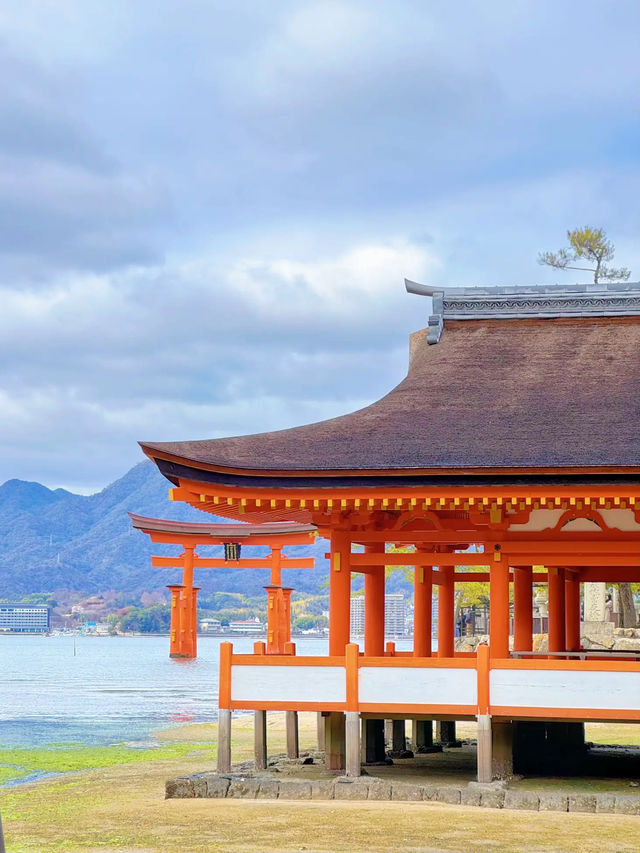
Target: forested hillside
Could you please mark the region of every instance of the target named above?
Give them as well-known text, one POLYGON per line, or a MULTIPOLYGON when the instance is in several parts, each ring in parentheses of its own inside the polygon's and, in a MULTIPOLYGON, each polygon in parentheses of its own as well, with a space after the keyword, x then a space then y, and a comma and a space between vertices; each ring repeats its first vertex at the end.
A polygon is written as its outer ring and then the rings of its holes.
MULTIPOLYGON (((176 554, 179 549, 151 544, 147 536, 132 529, 127 512, 178 520, 215 521, 216 517, 168 500, 169 483, 150 462, 142 462, 102 491, 90 496, 76 495, 61 489, 52 491, 38 483, 10 480, 0 486, 0 599, 16 599, 33 592, 53 592, 64 589, 89 594, 113 590, 130 593, 152 592, 179 578, 179 569, 151 569, 150 558, 152 553, 176 554)), ((203 595, 219 590, 255 595, 261 592, 269 574, 262 570, 202 570, 196 579, 203 595)), ((318 593, 326 577, 326 541, 318 540, 314 545, 291 548, 288 552, 317 557, 315 570, 288 572, 284 580, 297 590, 318 593)), ((214 555, 216 548, 201 549, 201 553, 214 555)), ((266 553, 266 549, 257 549, 253 553, 266 553)))

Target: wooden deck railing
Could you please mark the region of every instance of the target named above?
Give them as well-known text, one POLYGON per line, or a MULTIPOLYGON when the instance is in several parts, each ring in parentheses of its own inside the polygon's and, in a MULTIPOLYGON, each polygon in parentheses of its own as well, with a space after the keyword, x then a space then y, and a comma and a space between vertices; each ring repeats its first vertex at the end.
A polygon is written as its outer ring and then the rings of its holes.
POLYGON ((221 645, 220 709, 354 711, 372 714, 454 716, 458 719, 473 718, 480 714, 517 718, 640 721, 640 662, 628 660, 506 659, 492 659, 487 645, 479 646, 477 655, 469 657, 423 658, 399 656, 367 657, 359 653, 357 644, 347 645, 344 656, 234 655, 231 642, 221 645))

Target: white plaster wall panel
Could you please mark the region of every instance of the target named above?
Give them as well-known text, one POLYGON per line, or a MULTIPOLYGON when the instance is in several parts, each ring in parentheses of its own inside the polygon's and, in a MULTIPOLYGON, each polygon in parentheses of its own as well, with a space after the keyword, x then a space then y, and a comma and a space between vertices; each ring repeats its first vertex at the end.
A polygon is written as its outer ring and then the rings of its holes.
POLYGON ((344 667, 292 666, 232 666, 231 689, 231 697, 233 702, 249 701, 254 702, 316 702, 320 704, 328 702, 346 702, 346 679, 344 667))
POLYGON ((361 667, 359 671, 359 699, 360 703, 391 704, 404 704, 477 705, 477 677, 475 669, 448 668, 431 668, 361 667))
POLYGON ((555 708, 598 710, 638 710, 640 720, 640 672, 617 672, 550 670, 492 670, 490 676, 490 701, 492 706, 555 708))
POLYGON ((598 507, 597 510, 606 524, 610 527, 624 531, 640 531, 640 524, 636 519, 634 512, 630 509, 614 509, 606 510, 598 507))
POLYGON ((509 529, 514 532, 537 531, 555 527, 565 511, 561 509, 535 509, 530 512, 529 520, 525 523, 514 523, 510 524, 509 529))

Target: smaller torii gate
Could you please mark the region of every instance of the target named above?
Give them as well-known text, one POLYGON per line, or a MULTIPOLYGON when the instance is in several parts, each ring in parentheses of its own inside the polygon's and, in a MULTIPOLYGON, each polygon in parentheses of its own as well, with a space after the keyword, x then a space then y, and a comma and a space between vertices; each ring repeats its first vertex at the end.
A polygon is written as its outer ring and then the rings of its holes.
POLYGON ((314 567, 314 558, 288 557, 281 552, 284 545, 311 544, 317 532, 314 525, 282 522, 258 524, 233 524, 180 522, 144 517, 129 513, 134 528, 149 535, 152 542, 182 546, 183 554, 169 557, 152 556, 152 567, 178 567, 183 569, 182 584, 168 584, 171 596, 170 657, 188 659, 197 658, 197 595, 199 588, 193 585, 194 568, 219 568, 271 569, 270 583, 265 588, 267 592, 267 654, 285 654, 291 638, 290 602, 292 589, 282 585, 282 569, 306 569, 314 567), (202 558, 196 552, 197 545, 225 545, 225 558, 202 558), (266 557, 240 557, 243 545, 270 547, 270 554, 266 557))

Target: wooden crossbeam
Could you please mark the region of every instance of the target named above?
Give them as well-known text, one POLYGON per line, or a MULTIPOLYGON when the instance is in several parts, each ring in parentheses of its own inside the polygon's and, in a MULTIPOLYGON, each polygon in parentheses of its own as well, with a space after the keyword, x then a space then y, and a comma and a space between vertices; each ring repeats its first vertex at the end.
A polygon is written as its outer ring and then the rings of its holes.
MULTIPOLYGON (((226 561, 222 558, 205 558, 195 555, 194 562, 194 569, 209 568, 258 569, 272 569, 273 562, 271 558, 242 558, 236 561, 226 561)), ((315 564, 314 558, 297 558, 282 556, 281 569, 313 569, 315 564)), ((182 556, 170 557, 152 556, 152 566, 160 568, 183 567, 183 560, 182 556)))
POLYGON ((581 551, 574 548, 573 553, 543 552, 537 550, 515 554, 511 554, 505 550, 479 554, 475 553, 427 554, 418 555, 414 552, 408 553, 393 553, 369 554, 359 553, 350 555, 351 567, 357 571, 360 566, 439 565, 446 566, 490 566, 497 562, 521 565, 544 565, 568 567, 596 566, 605 567, 622 567, 637 568, 640 581, 640 556, 637 552, 617 553, 591 553, 587 550, 581 551), (498 562, 496 556, 500 557, 498 562))

